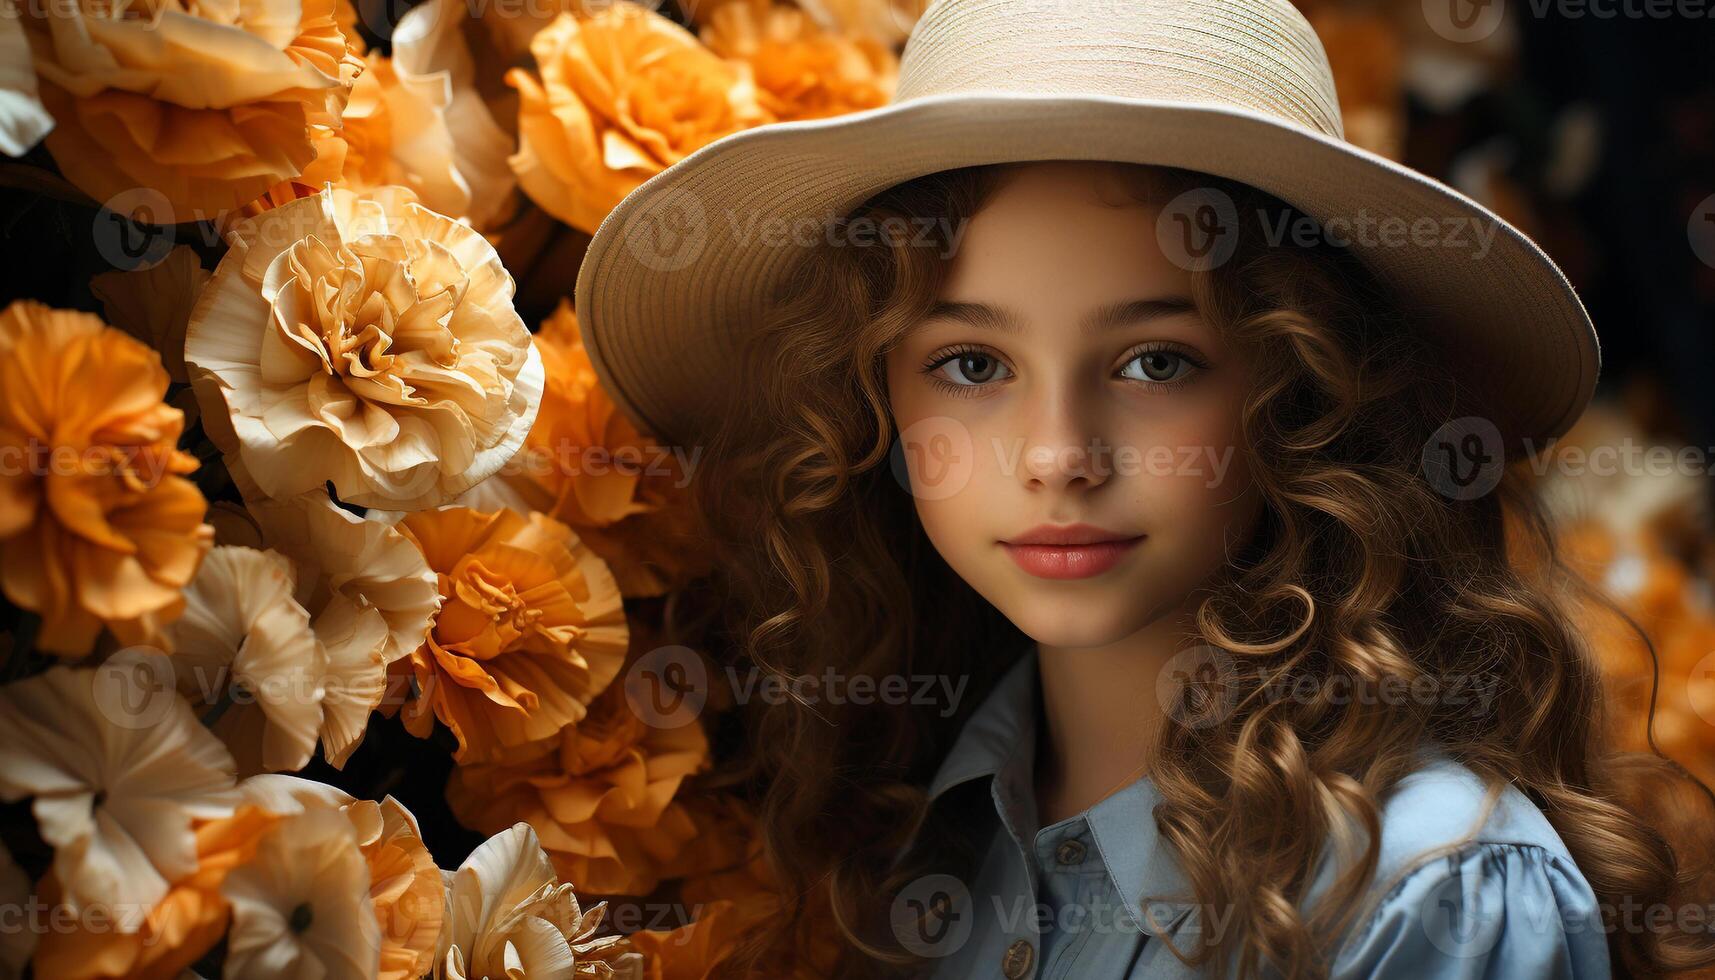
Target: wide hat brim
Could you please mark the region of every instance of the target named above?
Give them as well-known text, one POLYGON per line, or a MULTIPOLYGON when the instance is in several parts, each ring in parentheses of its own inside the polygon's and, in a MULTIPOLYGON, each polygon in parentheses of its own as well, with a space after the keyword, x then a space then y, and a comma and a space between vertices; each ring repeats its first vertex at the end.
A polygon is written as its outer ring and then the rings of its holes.
POLYGON ((584 341, 601 381, 635 425, 663 440, 690 445, 708 436, 736 378, 744 334, 766 315, 781 281, 808 242, 879 191, 917 176, 971 165, 1049 159, 1105 160, 1177 167, 1233 179, 1273 194, 1344 237, 1349 246, 1451 354, 1461 388, 1512 453, 1535 450, 1570 427, 1591 398, 1601 363, 1597 337, 1584 307, 1561 271, 1527 236, 1466 195, 1382 156, 1280 119, 1239 108, 1099 95, 1042 95, 979 92, 932 95, 834 118, 763 125, 713 142, 646 181, 604 218, 581 264, 573 301, 584 341))

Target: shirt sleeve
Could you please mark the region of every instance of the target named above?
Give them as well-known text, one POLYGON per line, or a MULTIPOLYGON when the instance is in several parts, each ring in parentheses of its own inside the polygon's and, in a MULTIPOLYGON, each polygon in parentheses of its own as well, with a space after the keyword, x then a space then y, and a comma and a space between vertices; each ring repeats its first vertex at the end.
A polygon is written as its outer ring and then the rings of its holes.
POLYGON ((1567 859, 1534 844, 1475 843, 1412 870, 1388 892, 1368 921, 1355 930, 1336 958, 1332 975, 1339 980, 1421 978, 1428 980, 1607 980, 1610 976, 1608 949, 1596 895, 1578 869, 1567 859))

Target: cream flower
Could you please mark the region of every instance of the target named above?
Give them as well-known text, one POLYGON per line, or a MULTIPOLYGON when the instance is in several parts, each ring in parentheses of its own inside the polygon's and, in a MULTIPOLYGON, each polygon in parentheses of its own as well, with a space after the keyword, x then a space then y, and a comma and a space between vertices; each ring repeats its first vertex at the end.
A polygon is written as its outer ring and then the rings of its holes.
POLYGON ((450 879, 447 926, 436 965, 436 980, 500 980, 505 977, 550 980, 579 977, 641 979, 643 960, 621 936, 595 937, 606 909, 605 901, 583 912, 570 884, 560 883, 529 825, 520 823, 482 843, 450 879))
POLYGON ((250 499, 249 507, 261 526, 266 544, 293 559, 298 572, 297 599, 311 614, 314 631, 328 657, 321 737, 325 757, 336 769, 342 766, 365 736, 369 717, 386 693, 386 664, 406 656, 421 644, 440 600, 435 577, 417 547, 390 524, 359 517, 335 505, 322 490, 278 501, 255 495, 242 466, 234 466, 233 477, 250 499))
POLYGON ((294 770, 306 765, 313 754, 323 717, 323 685, 328 659, 312 631, 308 613, 293 597, 296 576, 288 559, 274 552, 220 545, 212 551, 186 593, 186 614, 171 627, 178 687, 231 748, 242 771, 294 770))
POLYGON ((92 277, 89 289, 102 304, 108 321, 156 350, 173 381, 182 385, 189 380, 184 361, 185 334, 190 313, 199 294, 209 277, 196 252, 186 245, 178 245, 160 263, 134 271, 114 270, 92 277))
POLYGON ((373 608, 386 622, 388 633, 382 659, 390 664, 419 648, 441 600, 435 575, 416 546, 392 524, 358 516, 334 504, 322 490, 290 498, 250 500, 248 507, 261 526, 265 545, 290 557, 299 569, 299 601, 316 616, 333 596, 342 596, 361 608, 373 608))
POLYGON ((9 11, 0 18, 0 152, 15 157, 21 156, 34 147, 53 126, 53 119, 40 100, 35 72, 31 63, 30 47, 18 18, 9 11))
POLYGON ((475 87, 475 62, 459 31, 464 5, 455 0, 432 0, 408 10, 393 29, 391 58, 372 52, 366 60, 367 70, 358 79, 338 134, 346 145, 340 184, 359 190, 395 183, 412 189, 426 208, 453 218, 467 220, 480 231, 501 225, 516 207, 516 181, 506 160, 514 149, 514 139, 497 123, 475 87))
POLYGON ((384 654, 389 638, 388 624, 379 610, 341 594, 332 595, 312 622, 316 639, 326 658, 320 737, 325 759, 337 769, 342 767, 364 738, 372 712, 379 706, 386 692, 387 673, 384 654))
POLYGON ((254 861, 228 874, 221 891, 232 904, 233 919, 223 973, 249 980, 274 980, 278 978, 376 978, 379 969, 380 929, 369 897, 370 875, 353 822, 337 810, 308 809, 278 824, 259 844, 254 861))
POLYGON ((392 796, 379 801, 359 800, 330 785, 291 776, 267 774, 246 779, 239 787, 246 797, 274 814, 295 815, 309 809, 338 810, 351 821, 370 871, 369 895, 381 929, 379 974, 382 980, 416 980, 431 970, 438 947, 445 912, 443 876, 426 849, 414 816, 392 796))
POLYGON ((517 451, 534 419, 542 385, 542 363, 512 305, 513 282, 488 242, 470 227, 424 209, 398 188, 367 196, 332 187, 240 222, 229 235, 231 246, 192 314, 185 354, 210 436, 241 461, 263 493, 273 497, 297 495, 332 482, 340 499, 367 507, 407 510, 438 506, 495 472, 517 451))
POLYGON ((334 18, 334 0, 252 0, 243 4, 169 0, 148 4, 111 3, 106 0, 66 0, 52 4, 25 4, 21 24, 31 46, 42 99, 57 123, 45 143, 67 179, 100 202, 142 186, 165 195, 177 221, 209 219, 251 201, 277 181, 299 174, 312 159, 311 125, 335 126, 361 62, 349 54, 344 36, 334 18))
MULTIPOLYGON (((165 897, 145 915, 136 931, 122 931, 100 918, 76 921, 70 929, 52 929, 42 936, 33 961, 37 976, 66 980, 167 980, 180 977, 226 935, 230 916, 229 904, 220 893, 220 885, 229 871, 250 861, 258 841, 279 818, 254 806, 240 806, 231 817, 196 822, 198 866, 190 875, 175 880, 165 897)), ((51 873, 41 883, 36 897, 50 908, 61 903, 57 881, 51 873)))
POLYGON ((53 871, 70 906, 149 908, 166 894, 170 884, 199 866, 193 821, 229 816, 238 802, 233 759, 224 747, 200 725, 187 704, 170 690, 164 657, 122 652, 94 669, 56 668, 0 688, 0 799, 11 802, 31 797, 40 835, 55 849, 53 871))

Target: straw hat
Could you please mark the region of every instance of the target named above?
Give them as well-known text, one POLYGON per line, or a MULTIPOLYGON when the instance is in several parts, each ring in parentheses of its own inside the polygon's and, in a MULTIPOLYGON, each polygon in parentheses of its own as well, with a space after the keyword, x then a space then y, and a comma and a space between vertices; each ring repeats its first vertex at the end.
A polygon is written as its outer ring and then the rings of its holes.
POLYGON ((1350 242, 1349 246, 1462 360, 1462 378, 1480 397, 1508 449, 1564 433, 1592 395, 1599 367, 1598 339, 1579 299, 1557 266, 1529 239, 1478 203, 1437 181, 1346 142, 1331 72, 1316 33, 1288 0, 936 0, 913 29, 903 53, 897 96, 889 105, 840 117, 760 126, 711 143, 639 186, 604 219, 581 265, 574 303, 586 346, 605 385, 636 424, 661 438, 687 443, 707 434, 715 406, 736 376, 742 333, 764 315, 775 287, 802 249, 771 229, 825 229, 879 191, 919 175, 976 164, 1045 159, 1091 159, 1174 166, 1238 180, 1284 199, 1350 242))

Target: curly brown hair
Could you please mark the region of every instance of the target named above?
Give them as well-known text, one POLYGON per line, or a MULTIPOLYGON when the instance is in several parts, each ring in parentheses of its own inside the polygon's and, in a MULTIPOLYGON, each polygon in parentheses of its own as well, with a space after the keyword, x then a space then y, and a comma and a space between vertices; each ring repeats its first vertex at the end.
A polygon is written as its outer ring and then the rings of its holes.
MULTIPOLYGON (((1508 468, 1495 491, 1469 500, 1438 492, 1423 473, 1423 447, 1443 421, 1483 410, 1441 351, 1350 253, 1327 243, 1278 247, 1244 222, 1233 258, 1194 277, 1196 306, 1207 321, 1252 352, 1257 380, 1243 415, 1244 439, 1266 507, 1256 538, 1223 569, 1196 613, 1202 640, 1233 657, 1236 709, 1218 725, 1185 726, 1168 713, 1150 773, 1165 800, 1154 815, 1203 907, 1233 908, 1235 926, 1176 956, 1219 973, 1319 976, 1377 868, 1380 800, 1413 766, 1416 746, 1434 739, 1496 790, 1510 782, 1544 811, 1605 907, 1686 901, 1694 877, 1684 844, 1707 841, 1709 827, 1650 825, 1638 808, 1647 786, 1692 780, 1664 757, 1621 755, 1607 747, 1600 676, 1569 615, 1574 596, 1611 605, 1561 563, 1550 522, 1521 467, 1508 468), (1378 704, 1355 698, 1268 698, 1266 689, 1304 675, 1370 685, 1459 678, 1496 685, 1492 710, 1479 714, 1454 703, 1378 704), (1357 860, 1308 915, 1300 905, 1329 840, 1351 825, 1368 830, 1357 860)), ((757 330, 697 483, 701 513, 717 543, 732 656, 782 678, 933 674, 970 679, 975 704, 1028 642, 950 570, 926 538, 888 460, 895 435, 882 366, 887 351, 933 304, 947 271, 947 250, 885 236, 873 246, 821 244, 802 253, 772 315, 757 330)), ((814 900, 792 903, 725 965, 730 976, 780 961, 828 909, 845 944, 839 974, 868 977, 914 969, 886 922, 892 895, 934 866, 957 866, 972 855, 928 822, 925 785, 967 714, 895 706, 790 702, 743 709, 744 747, 712 780, 744 789, 755 802, 765 853, 788 891, 814 900)), ((930 173, 869 199, 852 215, 950 229, 973 217, 1012 166, 1004 164, 930 173)), ((1615 967, 1650 975, 1715 962, 1710 935, 1617 928, 1609 933, 1615 967)), ((1117 164, 1141 202, 1159 205, 1189 187, 1218 188, 1244 212, 1296 217, 1288 204, 1241 184, 1183 171, 1117 164)))

